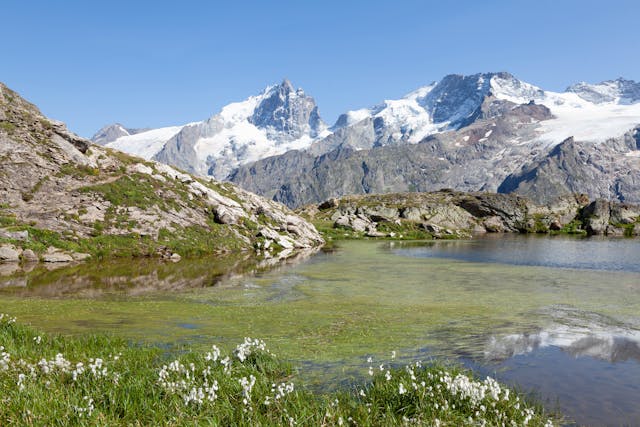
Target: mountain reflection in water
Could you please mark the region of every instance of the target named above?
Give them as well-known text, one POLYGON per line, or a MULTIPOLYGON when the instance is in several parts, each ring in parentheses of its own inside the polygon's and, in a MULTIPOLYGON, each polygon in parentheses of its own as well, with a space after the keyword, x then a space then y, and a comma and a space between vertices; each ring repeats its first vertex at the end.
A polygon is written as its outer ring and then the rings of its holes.
POLYGON ((640 362, 640 330, 637 325, 623 322, 597 313, 580 311, 570 307, 562 306, 542 310, 538 313, 553 319, 552 323, 543 329, 536 332, 530 332, 500 336, 491 336, 486 345, 484 352, 485 360, 497 362, 519 355, 523 355, 550 346, 556 347, 574 357, 582 357, 586 356, 609 362, 621 362, 633 359, 640 362))

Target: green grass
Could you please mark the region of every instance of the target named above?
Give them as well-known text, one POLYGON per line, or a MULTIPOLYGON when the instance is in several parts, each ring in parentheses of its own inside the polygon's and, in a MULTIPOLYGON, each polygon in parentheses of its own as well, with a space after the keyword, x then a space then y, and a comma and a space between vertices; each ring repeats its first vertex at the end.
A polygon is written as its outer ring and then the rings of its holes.
POLYGON ((12 123, 4 121, 0 121, 0 129, 1 129, 10 134, 12 134, 15 130, 16 126, 12 123))
POLYGON ((0 227, 6 227, 15 225, 17 221, 15 217, 16 216, 12 214, 6 215, 0 214, 0 227))
POLYGON ((123 176, 112 182, 83 187, 78 190, 84 193, 94 193, 98 194, 105 200, 110 202, 114 205, 120 207, 129 207, 133 206, 145 209, 153 206, 157 206, 164 210, 174 209, 179 211, 179 208, 173 199, 168 198, 157 193, 161 186, 160 182, 142 174, 130 174, 132 175, 123 176))
POLYGON ((65 176, 71 176, 78 179, 94 176, 98 176, 100 174, 100 170, 89 166, 73 164, 74 163, 68 163, 61 165, 60 169, 56 176, 60 177, 65 176))
POLYGON ((527 403, 524 398, 492 380, 481 381, 458 368, 438 365, 423 366, 417 362, 402 367, 379 361, 371 361, 362 381, 333 393, 313 392, 296 382, 292 366, 269 352, 262 341, 246 339, 231 352, 226 353, 213 346, 209 352, 195 353, 186 348, 177 349, 178 358, 151 346, 130 345, 119 339, 96 335, 73 338, 44 334, 17 323, 7 315, 0 315, 0 389, 0 425, 245 425, 249 426, 274 425, 482 425, 483 419, 490 425, 508 424, 540 426, 553 424, 540 406, 527 403))
POLYGON ((552 231, 551 234, 570 234, 585 235, 588 233, 582 228, 583 224, 581 220, 576 219, 562 227, 562 229, 558 231, 552 231))
MULTIPOLYGON (((10 230, 26 230, 29 234, 29 240, 25 242, 3 238, 3 242, 15 244, 25 249, 30 249, 37 253, 42 253, 52 246, 66 251, 88 253, 98 259, 132 257, 145 257, 157 255, 159 249, 166 248, 172 252, 176 252, 183 256, 191 257, 220 252, 237 252, 244 248, 243 243, 232 230, 229 226, 212 222, 206 227, 199 226, 179 227, 172 231, 164 228, 160 230, 157 240, 150 236, 142 236, 132 232, 118 235, 110 234, 103 234, 105 227, 105 222, 99 221, 94 224, 94 235, 90 237, 77 239, 72 234, 66 235, 54 231, 16 223, 15 218, 10 216, 0 216, 0 226, 10 226, 10 230)), ((126 228, 134 225, 124 217, 114 216, 113 224, 126 228)))
POLYGON ((158 243, 183 256, 200 256, 221 250, 230 251, 239 251, 243 247, 241 242, 229 226, 218 224, 211 222, 207 228, 199 226, 183 227, 176 231, 170 231, 166 229, 160 229, 158 237, 158 243))

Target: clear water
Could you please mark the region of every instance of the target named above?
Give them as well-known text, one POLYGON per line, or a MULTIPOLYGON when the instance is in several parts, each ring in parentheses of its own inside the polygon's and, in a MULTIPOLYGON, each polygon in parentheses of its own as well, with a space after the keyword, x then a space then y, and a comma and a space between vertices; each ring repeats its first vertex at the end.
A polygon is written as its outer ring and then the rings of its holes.
POLYGON ((298 361, 301 376, 324 388, 347 383, 362 374, 367 356, 386 362, 394 349, 402 359, 452 358, 536 394, 552 409, 559 408, 580 425, 640 425, 640 241, 627 239, 611 240, 510 236, 474 240, 427 243, 371 242, 343 242, 338 250, 266 270, 240 259, 222 265, 215 259, 166 264, 153 262, 92 265, 50 272, 38 271, 0 279, 0 309, 40 328, 67 333, 105 331, 137 340, 148 340, 168 346, 187 343, 199 349, 215 344, 232 345, 249 336, 263 338, 278 355, 298 361))

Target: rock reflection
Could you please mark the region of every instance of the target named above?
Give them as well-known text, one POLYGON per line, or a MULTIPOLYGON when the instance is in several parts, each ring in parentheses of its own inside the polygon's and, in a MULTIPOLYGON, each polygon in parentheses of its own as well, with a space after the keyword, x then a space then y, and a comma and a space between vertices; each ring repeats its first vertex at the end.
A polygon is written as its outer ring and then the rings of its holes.
POLYGON ((220 286, 234 286, 238 282, 231 279, 248 274, 254 274, 281 266, 301 262, 313 255, 318 250, 308 250, 299 252, 285 259, 278 258, 258 259, 250 254, 184 259, 178 264, 155 259, 114 260, 88 263, 52 270, 39 266, 29 271, 24 270, 12 271, 12 275, 0 276, 0 293, 24 297, 32 296, 52 298, 77 296, 91 298, 107 295, 122 295, 133 296, 156 292, 176 291, 181 289, 220 286))

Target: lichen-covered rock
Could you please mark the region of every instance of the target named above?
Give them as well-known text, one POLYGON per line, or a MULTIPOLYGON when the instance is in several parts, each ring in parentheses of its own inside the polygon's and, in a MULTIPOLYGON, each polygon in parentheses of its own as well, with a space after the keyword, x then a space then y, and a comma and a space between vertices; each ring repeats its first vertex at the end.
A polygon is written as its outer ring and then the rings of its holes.
POLYGON ((616 224, 632 224, 637 222, 640 217, 640 207, 634 205, 614 203, 610 203, 610 222, 616 224))
POLYGON ((499 216, 491 216, 485 218, 481 223, 488 232, 503 232, 507 230, 503 222, 499 216))

